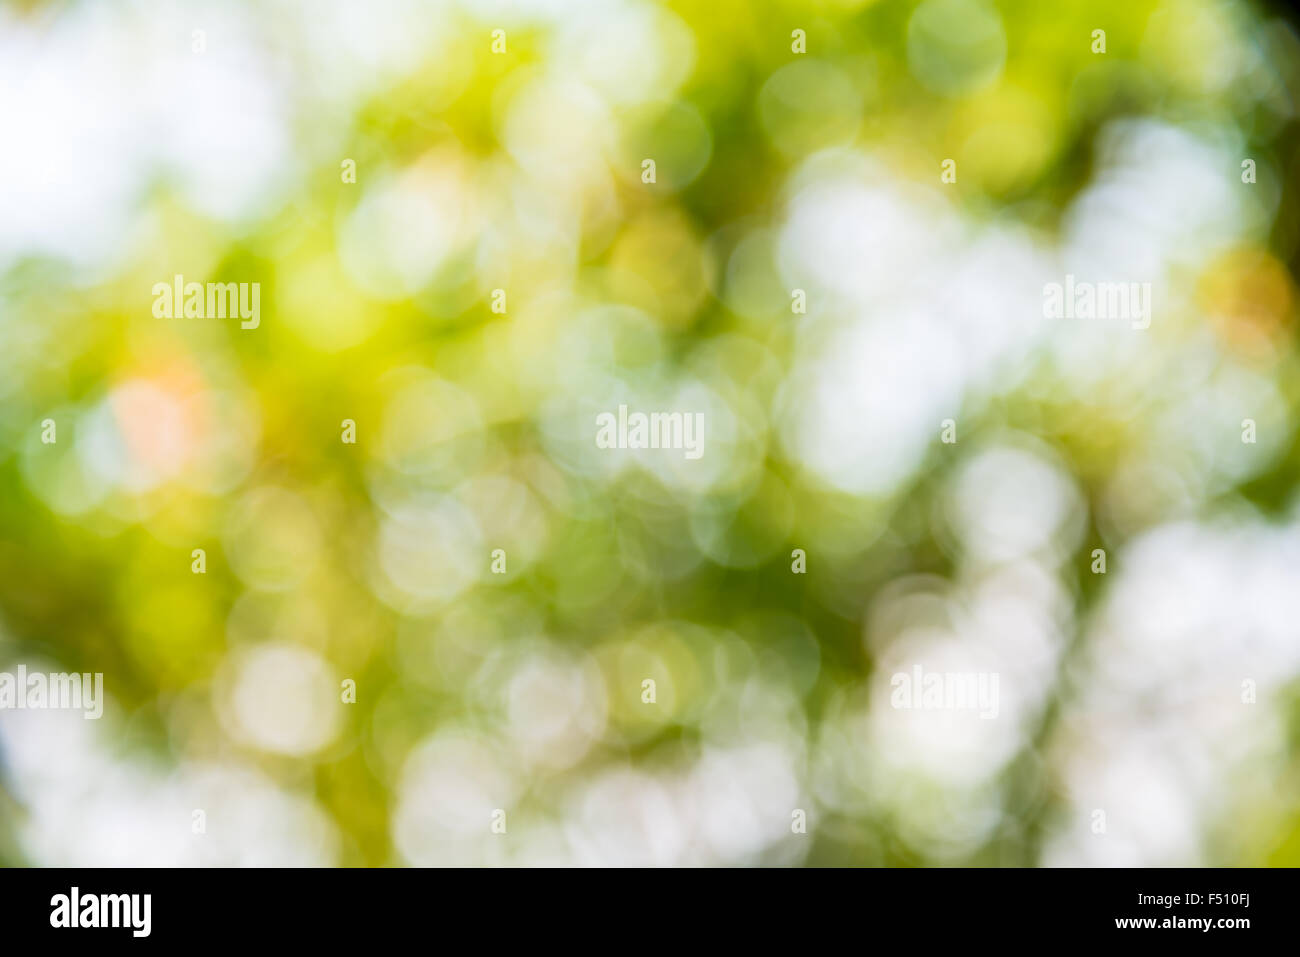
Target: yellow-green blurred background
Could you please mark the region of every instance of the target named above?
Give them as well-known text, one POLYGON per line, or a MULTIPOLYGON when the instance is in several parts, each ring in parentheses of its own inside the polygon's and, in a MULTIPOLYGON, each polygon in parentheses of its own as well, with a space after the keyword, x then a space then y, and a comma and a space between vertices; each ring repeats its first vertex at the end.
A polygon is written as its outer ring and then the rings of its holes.
POLYGON ((0 863, 47 865, 981 864, 985 865, 1294 864, 1300 861, 1300 517, 1294 480, 1300 456, 1294 269, 1300 237, 1296 122, 1300 37, 1277 8, 1215 0, 819 0, 776 2, 218 0, 194 2, 25 2, 0 7, 0 667, 104 673, 108 705, 100 722, 72 712, 0 711, 0 863), (1152 325, 1043 318, 1043 287, 1067 276, 1152 283, 1152 325), (595 415, 619 407, 705 413, 704 455, 596 448, 595 415), (915 668, 1000 675, 998 716, 893 709, 890 676, 915 668), (261 323, 153 316, 154 283, 259 282, 261 323))

